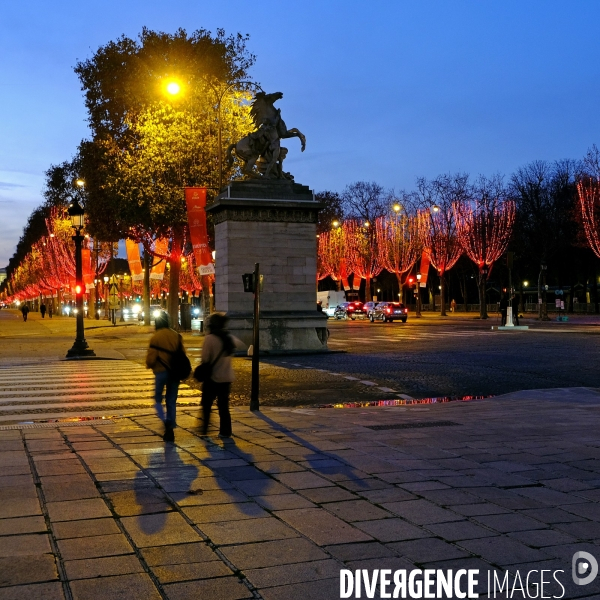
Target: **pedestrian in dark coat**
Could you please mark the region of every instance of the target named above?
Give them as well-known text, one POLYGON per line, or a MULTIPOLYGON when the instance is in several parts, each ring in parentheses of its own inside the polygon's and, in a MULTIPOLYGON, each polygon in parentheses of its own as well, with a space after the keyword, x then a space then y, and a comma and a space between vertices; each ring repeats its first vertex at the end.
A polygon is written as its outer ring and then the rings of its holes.
POLYGON ((46 311, 46 306, 43 302, 40 306, 40 311, 42 319, 46 318, 45 317, 46 311))
POLYGON ((512 312, 514 323, 515 325, 519 326, 519 300, 517 296, 513 295, 511 302, 512 312))
POLYGON ((49 306, 48 307, 48 315, 50 319, 52 318, 53 314, 53 302, 50 302, 49 306))
POLYGON ((501 315, 501 326, 505 326, 506 324, 507 316, 508 300, 506 294, 503 294, 500 301, 499 306, 500 311, 501 315))
POLYGON ((23 304, 21 308, 21 311, 23 316, 23 320, 26 321, 27 321, 27 317, 29 312, 29 307, 25 304, 23 304))

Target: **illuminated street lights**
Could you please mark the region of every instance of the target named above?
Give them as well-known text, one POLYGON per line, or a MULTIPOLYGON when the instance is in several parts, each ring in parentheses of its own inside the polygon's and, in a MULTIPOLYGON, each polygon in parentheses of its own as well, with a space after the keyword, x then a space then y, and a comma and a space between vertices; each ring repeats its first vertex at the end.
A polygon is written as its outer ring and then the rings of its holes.
MULTIPOLYGON (((81 235, 84 224, 84 210, 78 200, 74 200, 72 204, 68 207, 68 212, 75 234, 72 238, 75 243, 76 288, 76 338, 72 347, 67 353, 67 358, 79 358, 87 356, 95 356, 95 353, 89 348, 84 336, 83 276, 82 269, 82 243, 85 237, 81 235)), ((77 183, 80 187, 84 184, 78 180, 77 183)))
MULTIPOLYGON (((220 91, 212 84, 205 80, 215 93, 217 100, 218 134, 218 163, 219 181, 218 190, 221 190, 223 183, 223 172, 222 163, 223 159, 222 154, 222 128, 221 107, 222 101, 228 91, 236 86, 250 85, 255 87, 262 91, 261 86, 253 82, 247 81, 236 81, 227 85, 220 91)), ((179 95, 182 91, 181 85, 176 80, 171 80, 166 84, 165 88, 168 94, 175 97, 179 95)))
POLYGON ((417 280, 416 287, 416 312, 415 317, 417 318, 421 318, 421 302, 420 283, 422 275, 419 271, 416 275, 417 280))

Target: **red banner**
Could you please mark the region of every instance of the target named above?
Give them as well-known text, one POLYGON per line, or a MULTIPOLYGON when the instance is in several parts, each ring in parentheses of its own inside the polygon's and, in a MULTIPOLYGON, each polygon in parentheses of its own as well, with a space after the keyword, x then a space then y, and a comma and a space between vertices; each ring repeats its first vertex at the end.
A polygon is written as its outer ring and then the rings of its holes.
POLYGON ((153 256, 153 265, 151 270, 150 279, 162 280, 164 278, 164 274, 166 263, 166 259, 161 257, 167 256, 169 239, 165 238, 160 238, 155 241, 154 251, 158 256, 153 256))
POLYGON ((211 253, 208 244, 207 228, 205 207, 206 205, 206 188, 185 188, 185 194, 188 216, 188 223, 190 235, 199 274, 202 276, 215 274, 211 253))
POLYGON ((88 248, 83 248, 81 252, 82 256, 82 267, 83 283, 86 288, 93 284, 94 276, 92 271, 91 258, 91 252, 88 248))
POLYGON ((144 277, 140 258, 139 245, 131 239, 125 239, 126 249, 129 266, 133 282, 143 281, 144 277))
POLYGON ((426 287, 428 273, 429 271, 430 259, 426 248, 423 252, 421 259, 420 268, 421 277, 420 282, 420 287, 426 287))

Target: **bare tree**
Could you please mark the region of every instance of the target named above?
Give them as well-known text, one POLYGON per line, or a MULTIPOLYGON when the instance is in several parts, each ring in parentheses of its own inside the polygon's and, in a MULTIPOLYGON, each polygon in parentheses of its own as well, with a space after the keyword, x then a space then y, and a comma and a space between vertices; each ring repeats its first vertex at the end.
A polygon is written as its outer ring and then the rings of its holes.
POLYGON ((441 287, 441 315, 446 317, 446 308, 445 297, 446 289, 445 273, 452 268, 462 254, 462 248, 457 237, 456 216, 454 208, 455 203, 467 200, 470 194, 470 188, 467 174, 459 173, 453 175, 449 174, 440 176, 430 181, 423 178, 418 178, 416 197, 420 209, 419 214, 423 221, 424 245, 429 256, 431 263, 439 274, 441 287))
POLYGON ((479 285, 480 319, 487 319, 487 304, 485 295, 487 278, 494 264, 506 250, 512 232, 515 216, 515 204, 513 200, 509 199, 502 178, 498 175, 490 178, 481 176, 473 187, 470 197, 454 203, 458 237, 462 248, 472 261, 477 265, 479 273, 479 285))
POLYGON ((360 220, 364 223, 374 224, 376 219, 390 214, 393 206, 397 200, 392 190, 386 190, 381 186, 374 182, 356 182, 346 187, 341 195, 343 207, 347 217, 360 220))
POLYGON ((515 245, 519 252, 539 266, 540 272, 538 279, 538 296, 541 300, 539 318, 547 320, 546 281, 548 263, 562 253, 568 253, 576 236, 577 225, 572 217, 575 209, 576 196, 575 183, 581 172, 581 165, 575 161, 566 159, 552 163, 544 161, 535 161, 517 170, 511 178, 509 192, 516 202, 515 245))

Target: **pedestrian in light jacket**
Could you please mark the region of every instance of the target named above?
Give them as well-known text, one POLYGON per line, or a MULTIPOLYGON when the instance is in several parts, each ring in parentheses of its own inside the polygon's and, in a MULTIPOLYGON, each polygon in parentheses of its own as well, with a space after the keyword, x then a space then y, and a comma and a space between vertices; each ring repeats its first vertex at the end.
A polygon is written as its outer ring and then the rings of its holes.
POLYGON ((176 404, 179 384, 179 380, 171 376, 169 370, 172 353, 182 344, 181 335, 169 327, 170 321, 167 312, 162 312, 155 318, 155 332, 150 341, 146 359, 146 366, 153 370, 155 378, 155 393, 154 397, 156 410, 159 417, 164 423, 165 429, 163 440, 169 442, 174 441, 174 429, 176 425, 176 404), (162 406, 163 392, 165 390, 165 397, 166 413, 162 406))
POLYGON ((212 405, 216 398, 220 420, 219 437, 228 438, 232 437, 232 427, 229 406, 229 400, 231 385, 234 379, 234 372, 232 367, 231 356, 236 348, 245 348, 243 342, 228 332, 226 328, 229 318, 223 313, 213 313, 209 318, 207 327, 208 333, 205 338, 201 354, 202 363, 212 363, 211 379, 203 382, 201 403, 203 420, 201 430, 202 435, 207 435, 212 405))

